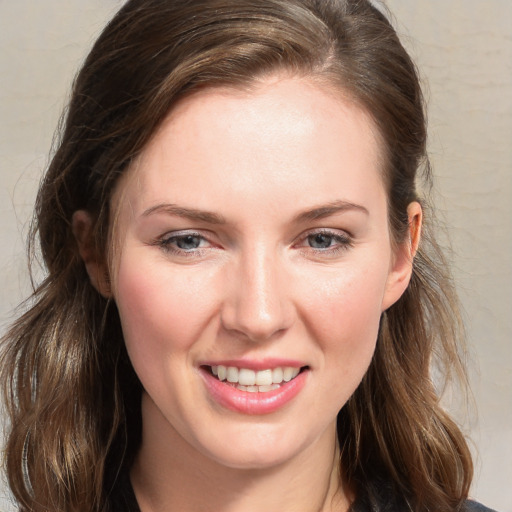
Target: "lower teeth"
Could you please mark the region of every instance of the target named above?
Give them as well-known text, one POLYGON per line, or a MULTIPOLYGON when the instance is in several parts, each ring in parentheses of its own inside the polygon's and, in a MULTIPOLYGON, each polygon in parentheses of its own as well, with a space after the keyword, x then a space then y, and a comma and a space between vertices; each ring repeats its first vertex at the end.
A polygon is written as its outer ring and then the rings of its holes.
POLYGON ((256 386, 258 385, 250 386, 236 385, 235 387, 240 390, 248 392, 266 392, 274 390, 279 388, 281 386, 278 384, 274 384, 270 385, 264 385, 256 386))

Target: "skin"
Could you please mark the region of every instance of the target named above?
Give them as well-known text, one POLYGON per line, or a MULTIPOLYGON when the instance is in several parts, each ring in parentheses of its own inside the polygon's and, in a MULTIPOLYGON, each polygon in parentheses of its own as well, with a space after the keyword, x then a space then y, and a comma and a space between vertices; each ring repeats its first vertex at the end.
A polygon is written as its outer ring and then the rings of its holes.
POLYGON ((352 498, 350 490, 339 485, 335 421, 337 414, 362 380, 374 352, 381 313, 401 296, 409 281, 421 223, 421 210, 417 202, 409 205, 410 239, 392 249, 387 216, 386 193, 382 178, 378 135, 368 115, 341 95, 304 78, 276 76, 263 79, 246 92, 211 88, 179 102, 133 166, 117 186, 113 204, 120 217, 115 238, 120 247, 110 290, 103 277, 105 268, 89 249, 90 216, 81 210, 74 215, 74 230, 92 282, 102 294, 112 294, 119 310, 128 352, 143 387, 143 443, 131 476, 142 512, 164 511, 346 510, 352 498), (201 363, 226 359, 262 360, 285 357, 297 360, 308 367, 304 388, 290 401, 271 414, 252 415, 228 410, 211 397, 201 375, 201 363), (216 218, 183 216, 183 210, 160 206, 169 205, 215 214, 216 218))

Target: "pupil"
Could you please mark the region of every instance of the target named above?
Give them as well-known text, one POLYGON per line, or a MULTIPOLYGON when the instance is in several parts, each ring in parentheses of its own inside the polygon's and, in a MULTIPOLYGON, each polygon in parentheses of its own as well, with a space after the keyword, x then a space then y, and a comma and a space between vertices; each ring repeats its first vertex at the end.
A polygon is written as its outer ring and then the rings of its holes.
POLYGON ((189 235, 178 238, 176 243, 179 248, 185 250, 190 250, 198 248, 200 244, 200 238, 196 236, 190 235, 189 235))
POLYGON ((332 242, 332 236, 327 234, 317 233, 319 234, 312 235, 308 237, 309 239, 310 246, 314 248, 329 248, 332 242))

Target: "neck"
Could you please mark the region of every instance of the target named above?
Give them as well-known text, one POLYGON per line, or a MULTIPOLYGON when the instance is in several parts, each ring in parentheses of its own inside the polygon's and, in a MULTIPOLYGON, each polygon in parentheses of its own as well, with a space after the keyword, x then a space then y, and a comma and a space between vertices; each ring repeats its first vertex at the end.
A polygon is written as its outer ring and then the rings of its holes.
POLYGON ((172 510, 183 511, 253 512, 264 510, 276 510, 287 512, 303 510, 323 512, 346 511, 350 502, 340 483, 339 466, 339 451, 336 439, 335 425, 323 436, 293 459, 272 467, 245 469, 227 467, 202 454, 180 436, 154 409, 154 405, 146 396, 143 401, 143 418, 152 420, 143 422, 143 434, 142 445, 130 475, 141 512, 156 512, 172 510))

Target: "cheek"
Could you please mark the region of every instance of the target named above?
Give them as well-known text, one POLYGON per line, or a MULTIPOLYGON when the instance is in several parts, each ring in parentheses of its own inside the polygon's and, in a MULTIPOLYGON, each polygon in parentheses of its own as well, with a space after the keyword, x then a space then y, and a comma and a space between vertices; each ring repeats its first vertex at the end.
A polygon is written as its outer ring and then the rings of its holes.
POLYGON ((367 272, 358 267, 349 271, 348 267, 340 271, 332 272, 328 277, 324 274, 315 280, 316 285, 308 295, 308 301, 302 303, 302 315, 307 331, 308 338, 315 340, 318 350, 318 356, 314 373, 317 384, 315 395, 315 402, 318 412, 318 417, 334 418, 356 390, 367 371, 375 350, 381 313, 381 301, 385 283, 381 272, 367 272))
POLYGON ((318 340, 338 340, 344 344, 360 344, 369 338, 373 341, 378 329, 381 313, 382 300, 384 293, 386 280, 384 272, 343 271, 334 273, 326 280, 315 280, 316 287, 308 295, 308 300, 303 304, 304 316, 308 318, 308 325, 316 331, 318 340))
POLYGON ((353 271, 337 272, 324 282, 324 286, 317 286, 322 280, 317 280, 316 292, 311 294, 308 303, 304 305, 303 313, 310 336, 315 339, 322 353, 322 371, 325 376, 324 384, 326 395, 334 393, 333 411, 335 412, 343 406, 358 386, 367 370, 374 354, 378 333, 381 314, 381 304, 385 286, 386 271, 365 271, 358 268, 353 271))
POLYGON ((163 351, 171 353, 189 348, 198 337, 211 314, 214 300, 214 290, 209 286, 209 294, 205 293, 204 281, 197 279, 182 270, 178 272, 172 272, 167 261, 144 264, 144 259, 127 256, 121 259, 118 271, 116 293, 116 301, 119 311, 126 343, 130 352, 145 352, 149 358, 152 354, 156 357, 163 355, 163 351))

